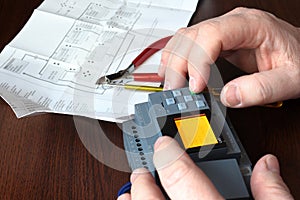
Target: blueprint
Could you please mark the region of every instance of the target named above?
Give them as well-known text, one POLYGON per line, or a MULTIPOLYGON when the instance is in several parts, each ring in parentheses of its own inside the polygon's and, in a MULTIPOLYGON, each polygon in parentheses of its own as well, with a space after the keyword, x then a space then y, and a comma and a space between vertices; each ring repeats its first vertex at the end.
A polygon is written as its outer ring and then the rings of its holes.
MULTIPOLYGON (((134 58, 139 53, 148 45, 161 38, 173 34, 179 28, 187 25, 196 7, 197 1, 193 0, 97 0, 45 0, 33 13, 31 17, 20 32, 3 50, 0 55, 0 95, 11 107, 18 118, 33 114, 47 112, 82 116, 109 121, 121 122, 130 118, 133 114, 135 104, 147 101, 148 92, 129 90, 119 87, 95 84, 98 78, 103 75, 112 73, 127 67, 134 58)), ((159 64, 159 53, 145 62, 141 68, 155 72, 159 64)))

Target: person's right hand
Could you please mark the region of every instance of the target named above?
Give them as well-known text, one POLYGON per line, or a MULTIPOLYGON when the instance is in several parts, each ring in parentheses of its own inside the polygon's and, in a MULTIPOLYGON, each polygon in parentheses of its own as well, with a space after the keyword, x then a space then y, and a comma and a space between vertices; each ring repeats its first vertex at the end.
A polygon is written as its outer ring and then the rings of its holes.
POLYGON ((251 74, 234 79, 225 85, 221 93, 221 100, 224 105, 230 107, 242 107, 265 104, 287 99, 300 97, 300 29, 293 26, 269 13, 254 9, 238 8, 222 16, 207 20, 193 26, 179 30, 168 43, 163 52, 159 74, 165 77, 165 89, 173 89, 181 87, 184 85, 186 75, 189 74, 189 86, 192 92, 201 92, 206 86, 210 71, 210 65, 214 63, 218 56, 222 56, 246 72, 251 74))

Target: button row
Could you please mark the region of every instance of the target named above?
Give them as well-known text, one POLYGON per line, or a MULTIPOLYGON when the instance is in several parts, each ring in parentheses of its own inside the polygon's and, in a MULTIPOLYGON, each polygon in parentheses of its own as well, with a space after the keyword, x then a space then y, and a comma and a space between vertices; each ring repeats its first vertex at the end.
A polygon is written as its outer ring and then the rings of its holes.
MULTIPOLYGON (((190 102, 194 100, 192 96, 190 95, 185 95, 187 96, 183 96, 185 102, 190 102)), ((175 104, 175 99, 173 98, 167 98, 166 100, 166 104, 169 105, 175 104)), ((178 92, 180 92, 179 90, 178 92)), ((178 97, 177 95, 176 97, 178 97)))
MULTIPOLYGON (((193 97, 190 95, 185 95, 187 96, 183 96, 183 98, 185 102, 189 102, 194 101, 193 97)), ((166 104, 169 105, 175 104, 175 99, 171 97, 172 98, 166 98, 166 104)), ((179 101, 181 101, 180 99, 179 101)))
MULTIPOLYGON (((178 110, 186 110, 188 108, 186 104, 187 103, 182 102, 177 104, 178 110)), ((197 108, 201 108, 206 106, 205 105, 204 101, 200 100, 195 100, 197 101, 194 101, 196 105, 197 108)), ((175 103, 175 102, 174 98, 168 98, 167 100, 166 98, 166 103, 168 106, 176 104, 175 103)))

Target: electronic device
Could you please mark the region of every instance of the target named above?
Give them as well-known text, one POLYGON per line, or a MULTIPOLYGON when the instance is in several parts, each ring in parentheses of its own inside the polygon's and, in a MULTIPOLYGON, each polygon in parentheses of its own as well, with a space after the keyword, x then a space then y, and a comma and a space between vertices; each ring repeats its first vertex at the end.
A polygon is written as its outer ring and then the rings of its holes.
POLYGON ((124 122, 122 125, 124 145, 128 161, 132 170, 143 167, 148 169, 156 179, 159 185, 159 180, 152 160, 153 156, 153 146, 158 137, 165 135, 173 137, 186 151, 192 159, 205 173, 213 183, 219 192, 227 199, 251 199, 251 194, 249 188, 250 177, 252 172, 251 163, 233 128, 225 117, 221 110, 219 105, 214 96, 207 92, 196 94, 191 93, 187 87, 178 89, 153 93, 149 94, 147 102, 135 105, 135 115, 134 119, 124 122))

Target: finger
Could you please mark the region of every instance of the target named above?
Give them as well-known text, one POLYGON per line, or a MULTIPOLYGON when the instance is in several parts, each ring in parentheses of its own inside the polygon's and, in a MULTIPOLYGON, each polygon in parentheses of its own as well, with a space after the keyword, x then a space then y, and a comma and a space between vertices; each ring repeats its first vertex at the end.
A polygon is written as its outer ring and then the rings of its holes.
POLYGON ((195 34, 195 30, 188 28, 190 29, 184 28, 186 29, 181 29, 177 31, 177 32, 169 42, 166 46, 163 51, 161 62, 162 63, 159 72, 160 75, 165 77, 164 88, 167 89, 172 89, 181 87, 185 86, 186 82, 187 67, 188 56, 191 48, 194 42, 195 41, 189 37, 193 38, 195 34))
POLYGON ((251 49, 259 47, 266 39, 267 36, 269 36, 266 27, 266 22, 270 19, 270 15, 268 13, 254 9, 241 8, 237 8, 233 10, 222 16, 211 19, 203 22, 195 26, 198 28, 197 42, 207 53, 212 60, 215 60, 219 55, 221 50, 222 51, 244 49, 251 49))
POLYGON ((143 199, 147 200, 148 199, 164 199, 164 197, 156 183, 153 177, 148 170, 147 170, 143 168, 139 168, 141 169, 137 169, 132 173, 131 178, 132 187, 131 188, 131 198, 134 200, 138 200, 143 199))
POLYGON ((191 91, 195 92, 199 92, 203 90, 206 86, 207 85, 210 73, 210 69, 211 65, 214 61, 210 59, 210 58, 202 47, 198 44, 194 42, 192 46, 189 54, 187 60, 188 58, 187 67, 188 65, 189 83, 189 87, 191 91))
POLYGON ((252 193, 255 199, 257 200, 266 199, 270 199, 274 200, 279 199, 284 199, 286 200, 293 199, 292 195, 291 195, 289 190, 286 185, 283 181, 280 175, 279 163, 276 157, 272 155, 266 155, 259 160, 255 166, 253 170, 253 172, 251 180, 251 185, 252 193))
POLYGON ((162 185, 170 198, 175 200, 178 199, 223 199, 207 176, 198 168, 184 151, 180 147, 175 141, 169 137, 160 137, 155 144, 155 151, 153 159, 159 175, 162 185))
POLYGON ((244 107, 256 105, 261 105, 287 99, 294 98, 300 94, 295 94, 295 89, 300 83, 299 78, 296 77, 297 75, 294 70, 288 70, 284 68, 277 68, 274 69, 240 77, 231 81, 224 86, 221 93, 221 100, 224 105, 230 107, 244 107), (290 80, 292 81, 285 81, 290 80))
POLYGON ((131 194, 127 193, 126 193, 124 194, 123 194, 116 199, 118 200, 131 200, 131 194))
MULTIPOLYGON (((160 65, 158 71, 158 75, 162 77, 165 77, 165 73, 167 65, 169 60, 171 49, 173 49, 176 44, 176 38, 178 35, 179 34, 175 34, 168 42, 164 48, 163 47, 161 56, 160 65)), ((182 28, 177 31, 177 32, 182 31, 184 31, 185 28, 182 28)))
POLYGON ((172 51, 178 47, 178 42, 182 40, 182 37, 187 28, 185 27, 181 27, 183 28, 178 29, 176 33, 173 36, 168 42, 162 50, 161 60, 160 62, 160 66, 158 72, 159 75, 163 77, 164 77, 166 68, 170 59, 171 54, 175 51, 172 51))

